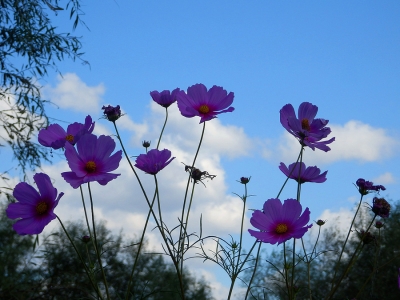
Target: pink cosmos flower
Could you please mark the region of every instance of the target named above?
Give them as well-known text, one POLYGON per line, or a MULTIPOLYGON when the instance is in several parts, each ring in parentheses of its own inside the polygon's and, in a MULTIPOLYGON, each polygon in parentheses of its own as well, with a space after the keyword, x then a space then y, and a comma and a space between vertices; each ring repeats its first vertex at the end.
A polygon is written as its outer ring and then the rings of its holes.
POLYGON ((116 145, 114 141, 111 137, 102 135, 98 137, 92 134, 88 134, 81 137, 76 146, 77 150, 70 144, 65 144, 65 155, 72 172, 65 172, 61 173, 62 177, 74 188, 78 188, 81 184, 89 182, 96 181, 101 185, 105 185, 110 181, 118 177, 120 174, 108 173, 118 168, 122 155, 121 149, 112 155, 111 154, 114 150, 116 145))
POLYGON ((56 216, 54 210, 64 193, 60 193, 57 197, 57 189, 54 188, 48 175, 41 173, 36 173, 33 177, 36 184, 39 190, 39 192, 30 185, 24 182, 19 183, 14 187, 13 195, 18 202, 9 204, 6 213, 9 219, 19 219, 13 226, 14 230, 20 235, 30 235, 39 234, 43 231, 44 227, 50 223, 56 216))
POLYGON ((293 106, 290 104, 285 105, 280 111, 280 122, 285 129, 299 140, 302 145, 310 147, 313 151, 317 148, 326 152, 331 149, 326 145, 333 142, 335 138, 325 141, 320 141, 327 137, 331 132, 330 127, 324 127, 328 124, 329 120, 315 118, 318 111, 318 107, 308 102, 304 102, 299 106, 297 119, 293 106))
POLYGON ((38 136, 38 140, 40 144, 46 147, 50 147, 54 149, 59 149, 65 146, 67 141, 73 145, 85 134, 89 134, 93 131, 95 122, 94 124, 90 115, 85 118, 85 124, 83 124, 76 122, 68 126, 66 131, 58 124, 51 124, 45 129, 40 130, 38 136))
POLYGON ((177 101, 178 107, 182 115, 189 118, 196 116, 200 116, 200 123, 211 120, 221 113, 234 111, 234 107, 228 107, 232 104, 234 96, 233 92, 228 93, 222 87, 214 86, 207 91, 207 88, 202 84, 196 84, 188 88, 187 93, 180 91, 177 95, 177 101))
POLYGON ((322 183, 326 181, 326 177, 327 171, 321 173, 320 169, 315 166, 313 167, 307 167, 303 162, 299 163, 291 163, 288 167, 281 161, 279 168, 286 176, 297 181, 301 183, 308 182, 322 183))
POLYGON ((307 207, 301 215, 302 209, 301 204, 295 199, 286 199, 282 205, 281 200, 272 198, 267 200, 264 204, 263 211, 259 210, 254 211, 250 220, 250 223, 260 231, 249 229, 249 233, 262 242, 273 244, 279 243, 278 245, 292 238, 301 238, 312 226, 312 224, 306 226, 310 219, 310 212, 307 207))
POLYGON ((180 90, 181 89, 177 88, 171 92, 169 90, 165 90, 161 92, 155 91, 150 92, 150 94, 153 100, 160 105, 166 108, 168 107, 177 100, 176 97, 178 93, 180 90))
POLYGON ((145 154, 141 154, 136 158, 136 162, 135 166, 141 170, 149 174, 155 175, 170 163, 175 157, 171 158, 171 153, 168 149, 160 150, 156 149, 152 149, 145 154))

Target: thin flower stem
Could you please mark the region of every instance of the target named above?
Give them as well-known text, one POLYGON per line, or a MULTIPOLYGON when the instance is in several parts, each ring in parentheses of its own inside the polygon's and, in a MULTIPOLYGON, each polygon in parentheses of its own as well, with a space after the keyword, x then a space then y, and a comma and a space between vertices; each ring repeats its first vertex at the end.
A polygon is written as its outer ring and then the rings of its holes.
POLYGON ((289 300, 293 299, 292 298, 292 296, 291 289, 289 288, 288 275, 288 268, 286 258, 286 250, 285 241, 283 244, 284 260, 285 279, 286 287, 288 292, 288 296, 289 300))
POLYGON ((380 265, 379 267, 373 270, 373 272, 371 272, 369 276, 366 280, 361 288, 355 298, 357 299, 360 293, 362 292, 366 285, 373 275, 373 274, 378 272, 379 270, 384 268, 385 267, 394 260, 400 257, 400 254, 397 255, 393 257, 385 263, 380 265))
POLYGON ((88 231, 90 237, 92 236, 90 227, 88 217, 85 203, 84 198, 83 192, 82 185, 79 186, 81 195, 82 203, 84 211, 86 223, 88 231))
MULTIPOLYGON (((289 179, 289 176, 292 174, 290 173, 288 177, 285 180, 283 184, 276 197, 278 200, 281 194, 289 179)), ((300 160, 302 153, 303 148, 301 150, 296 161, 296 163, 300 160)), ((257 252, 256 256, 257 260, 260 254, 260 251, 261 247, 259 247, 257 252)), ((253 275, 252 275, 254 278, 255 274, 257 265, 255 265, 255 268, 253 270, 253 275)), ((254 247, 257 242, 257 241, 253 244, 252 248, 254 248, 254 247)), ((247 258, 245 259, 242 265, 243 266, 247 259, 247 258)), ((251 288, 249 284, 248 291, 251 288)), ((295 168, 293 168, 292 173, 294 169, 295 168)))
MULTIPOLYGON (((181 250, 177 251, 179 256, 179 252, 181 256, 180 258, 178 257, 178 260, 182 260, 183 262, 184 249, 184 239, 183 232, 184 226, 185 226, 183 222, 186 204, 189 186, 189 185, 191 178, 191 173, 195 164, 203 139, 205 130, 205 123, 204 121, 202 131, 199 143, 192 163, 190 173, 188 177, 185 193, 182 209, 181 218, 181 224, 180 228, 179 241, 178 245, 180 245, 181 250)), ((181 264, 181 268, 183 267, 183 263, 182 261, 181 264)), ((180 270, 183 271, 183 269, 180 270)))
POLYGON ((242 247, 243 231, 244 221, 246 204, 247 196, 247 184, 244 184, 245 189, 245 193, 242 199, 243 203, 243 208, 242 213, 241 224, 240 235, 239 248, 238 257, 236 267, 236 272, 239 266, 240 259, 242 247))
POLYGON ((91 206, 92 222, 93 233, 94 239, 95 250, 100 268, 102 273, 103 281, 105 286, 107 298, 109 300, 111 299, 109 294, 107 281, 106 278, 103 266, 102 265, 101 255, 98 246, 99 246, 97 240, 96 229, 95 225, 94 212, 93 200, 91 191, 90 187, 90 183, 88 181, 88 188, 91 206))
POLYGON ((376 269, 378 257, 379 257, 380 249, 380 243, 381 231, 379 227, 378 229, 378 236, 376 248, 374 261, 373 272, 372 271, 373 276, 371 282, 371 295, 372 295, 374 287, 375 274, 374 270, 376 269))
POLYGON ((332 278, 331 287, 331 291, 334 285, 335 279, 338 269, 339 264, 345 248, 347 242, 349 238, 350 233, 355 221, 357 215, 361 205, 363 197, 363 195, 362 194, 355 214, 353 218, 349 229, 344 243, 342 247, 341 252, 339 256, 338 260, 335 266, 335 269, 334 274, 332 278))
POLYGON ((120 142, 121 147, 128 162, 141 188, 143 194, 152 214, 158 228, 166 245, 169 255, 170 256, 172 260, 178 276, 180 286, 181 294, 181 299, 183 300, 185 299, 183 283, 181 273, 178 267, 178 262, 173 255, 173 253, 168 243, 168 239, 164 235, 153 209, 145 190, 136 171, 133 166, 131 162, 123 144, 116 125, 114 121, 113 123, 116 131, 117 137, 120 142))
MULTIPOLYGON (((297 163, 295 164, 299 163, 299 171, 297 179, 297 194, 296 198, 299 203, 300 203, 301 191, 301 169, 302 165, 303 157, 304 146, 302 144, 301 149, 299 155, 299 159, 297 163)), ((292 260, 292 267, 291 284, 291 288, 293 293, 294 293, 293 286, 294 282, 295 268, 295 249, 296 243, 295 245, 296 240, 297 239, 293 238, 292 260)), ((308 273, 309 273, 310 265, 308 262, 306 251, 304 246, 303 239, 301 239, 303 244, 303 249, 304 251, 307 264, 308 273)), ((310 296, 310 300, 312 299, 311 293, 311 289, 309 289, 310 296)), ((309 286, 310 288, 310 282, 308 282, 309 286)))
MULTIPOLYGON (((248 294, 250 293, 251 287, 252 282, 255 276, 255 271, 257 267, 259 259, 259 255, 257 255, 255 265, 253 270, 252 275, 249 282, 248 287, 246 291, 246 293, 245 300, 247 300, 248 294)), ((260 241, 257 253, 259 253, 262 245, 262 244, 260 241)))
POLYGON ((78 256, 84 267, 86 274, 90 281, 96 293, 100 299, 104 299, 102 296, 98 287, 93 281, 90 270, 88 269, 86 264, 83 259, 75 244, 67 231, 61 220, 58 216, 56 216, 60 223, 66 235, 78 256))
MULTIPOLYGON (((231 285, 229 295, 229 300, 231 293, 232 293, 235 282, 236 279, 239 274, 237 271, 238 271, 240 260, 242 247, 243 231, 244 220, 246 203, 247 197, 247 184, 244 184, 245 189, 245 193, 243 197, 242 196, 243 205, 242 216, 241 220, 240 239, 239 244, 239 248, 236 266, 234 272, 234 276, 232 276, 231 281, 231 285)), ((257 266, 258 259, 257 257, 256 264, 257 266)), ((246 298, 247 296, 247 291, 246 293, 246 298)))
POLYGON ((159 146, 164 130, 165 129, 168 118, 168 108, 164 108, 166 109, 166 115, 164 124, 162 128, 162 130, 160 134, 160 136, 158 140, 157 147, 158 150, 159 146))
POLYGON ((146 200, 150 207, 150 201, 149 203, 148 197, 145 190, 137 173, 126 151, 121 138, 120 136, 115 122, 113 122, 115 130, 116 130, 117 137, 120 143, 122 149, 130 167, 134 174, 139 184, 143 194, 146 200))
MULTIPOLYGON (((363 241, 365 237, 366 236, 362 236, 358 244, 356 249, 353 254, 345 270, 339 280, 335 286, 333 290, 331 290, 326 299, 331 299, 338 288, 341 282, 350 271, 354 263, 358 257, 361 252, 362 251, 358 252, 360 246, 363 246, 363 241)), ((369 225, 365 232, 366 234, 369 230, 376 217, 376 215, 375 215, 369 225)))
MULTIPOLYGON (((182 246, 184 245, 184 237, 188 236, 187 235, 187 232, 189 216, 193 198, 195 186, 196 184, 194 180, 193 182, 191 194, 191 195, 187 211, 185 223, 183 223, 184 229, 183 228, 182 242, 182 246)), ((183 272, 183 265, 184 255, 184 251, 183 246, 181 254, 183 256, 181 257, 180 264, 181 272, 183 272)))
POLYGON ((133 279, 134 272, 136 268, 139 258, 140 252, 144 242, 144 238, 145 234, 148 224, 151 213, 155 202, 156 196, 156 192, 155 192, 151 203, 150 208, 147 215, 144 227, 142 233, 139 243, 139 246, 136 254, 134 263, 132 269, 130 277, 128 281, 127 292, 126 290, 125 300, 128 300, 129 293, 130 289, 133 279))

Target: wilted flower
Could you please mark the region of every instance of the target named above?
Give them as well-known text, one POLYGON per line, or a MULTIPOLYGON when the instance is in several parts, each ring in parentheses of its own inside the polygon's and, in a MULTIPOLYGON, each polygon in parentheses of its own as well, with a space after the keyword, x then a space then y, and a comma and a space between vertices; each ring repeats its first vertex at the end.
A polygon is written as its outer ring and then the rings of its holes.
POLYGON ((381 221, 376 221, 375 226, 375 227, 379 229, 385 226, 384 225, 381 221))
POLYGON ((80 137, 86 134, 90 134, 94 128, 94 122, 89 114, 85 119, 85 124, 83 124, 76 122, 68 126, 66 131, 58 124, 53 124, 49 125, 46 129, 40 129, 38 136, 38 140, 40 144, 46 147, 50 147, 54 149, 59 149, 65 146, 67 141, 73 145, 80 139, 80 137))
POLYGON ((83 136, 77 144, 77 150, 69 144, 66 144, 65 155, 72 172, 65 172, 61 173, 62 177, 74 188, 78 188, 81 184, 89 182, 96 181, 101 185, 105 185, 110 181, 118 177, 120 174, 108 173, 118 168, 122 155, 121 149, 112 155, 111 154, 114 150, 116 145, 114 141, 111 137, 102 135, 98 137, 92 134, 83 136))
POLYGON ((291 163, 288 167, 281 161, 279 168, 286 176, 290 178, 295 180, 300 183, 309 182, 322 183, 326 181, 326 177, 327 171, 320 173, 320 169, 315 166, 313 167, 307 167, 303 162, 299 163, 291 163))
POLYGON ((373 203, 372 210, 375 214, 383 218, 387 218, 389 215, 390 210, 391 206, 390 205, 384 198, 380 198, 374 197, 373 199, 373 203))
POLYGON ((87 235, 83 235, 85 236, 82 236, 81 241, 84 243, 88 243, 91 239, 91 237, 87 235))
POLYGON ((360 178, 356 181, 356 185, 358 186, 360 194, 365 195, 367 195, 370 191, 374 191, 378 192, 381 190, 386 190, 386 188, 384 186, 380 185, 373 185, 373 182, 368 181, 364 180, 366 179, 360 178))
POLYGON ((242 184, 246 184, 250 181, 250 177, 241 177, 240 180, 241 185, 242 184))
POLYGON ((324 220, 320 220, 320 219, 316 221, 316 223, 318 226, 322 226, 326 223, 326 219, 324 222, 324 220))
POLYGON ((182 115, 189 118, 196 116, 200 116, 200 123, 211 120, 221 113, 230 112, 234 111, 234 107, 228 107, 232 104, 234 96, 233 92, 228 93, 221 87, 215 85, 207 91, 207 88, 202 84, 195 84, 187 89, 187 93, 180 91, 177 95, 177 101, 178 107, 182 115))
POLYGON ((200 169, 183 164, 185 165, 185 171, 190 173, 190 176, 194 181, 196 183, 200 182, 199 181, 203 183, 202 180, 207 179, 213 179, 217 176, 209 174, 207 171, 201 171, 200 169))
POLYGON ((6 213, 9 219, 19 219, 13 226, 14 230, 20 235, 28 235, 40 234, 46 225, 56 218, 54 210, 64 193, 60 193, 57 197, 57 189, 54 188, 48 175, 41 173, 36 173, 33 177, 36 184, 39 190, 39 193, 30 185, 24 182, 19 183, 14 187, 13 195, 18 202, 9 204, 6 213))
POLYGON ((106 106, 108 107, 104 106, 101 108, 105 111, 103 112, 105 116, 109 121, 114 122, 118 119, 120 118, 121 114, 121 110, 119 105, 118 105, 115 107, 114 107, 110 105, 106 106))
POLYGON ((318 107, 307 102, 304 102, 300 104, 298 111, 298 119, 296 116, 293 106, 290 104, 285 105, 280 111, 280 122, 285 129, 299 140, 302 145, 307 146, 314 150, 317 148, 326 152, 331 149, 326 145, 333 142, 335 138, 325 141, 320 141, 327 137, 331 132, 330 127, 324 127, 328 124, 328 120, 315 118, 318 110, 318 107))
POLYGON ((141 154, 136 158, 136 162, 135 166, 141 170, 149 174, 155 175, 169 164, 175 157, 171 157, 171 153, 168 149, 160 150, 156 149, 152 149, 145 154, 141 154))
POLYGON ((365 230, 359 230, 361 231, 357 232, 359 237, 362 241, 365 244, 369 244, 373 242, 375 242, 376 239, 375 236, 368 231, 369 232, 365 232, 365 230))
POLYGON ((278 243, 278 245, 292 238, 301 238, 312 226, 312 224, 306 226, 310 219, 310 212, 307 207, 301 215, 302 208, 301 204, 295 199, 286 199, 282 205, 281 200, 272 198, 266 201, 263 207, 263 211, 259 210, 254 211, 250 220, 251 224, 261 231, 256 231, 249 229, 250 234, 263 242, 273 244, 278 243))
POLYGON ((165 90, 161 92, 155 91, 150 92, 150 94, 153 100, 160 105, 166 108, 167 108, 178 99, 175 98, 180 90, 181 89, 177 88, 171 92, 169 90, 165 90))

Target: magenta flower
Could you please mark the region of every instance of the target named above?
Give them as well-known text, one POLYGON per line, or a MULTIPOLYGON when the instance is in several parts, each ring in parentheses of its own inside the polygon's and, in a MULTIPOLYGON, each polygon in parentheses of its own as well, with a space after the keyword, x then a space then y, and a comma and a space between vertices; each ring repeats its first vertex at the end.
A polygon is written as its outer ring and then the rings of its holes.
POLYGON ((382 185, 373 185, 373 182, 368 181, 364 180, 366 179, 360 178, 356 181, 356 185, 358 186, 360 194, 365 195, 367 195, 370 191, 374 191, 378 192, 381 190, 386 190, 386 188, 382 185))
POLYGON ((160 105, 166 108, 167 108, 178 99, 175 98, 180 90, 181 89, 177 88, 171 92, 169 90, 165 90, 161 92, 155 91, 150 92, 150 94, 153 100, 160 105))
POLYGON ((164 150, 152 149, 145 154, 141 154, 136 158, 136 162, 135 166, 141 170, 149 174, 155 175, 170 163, 175 157, 171 158, 171 152, 165 148, 164 150))
POLYGON ((310 212, 307 207, 301 215, 302 208, 301 204, 295 199, 286 199, 282 205, 281 200, 272 198, 267 200, 264 204, 263 211, 259 210, 254 211, 250 220, 250 223, 261 231, 255 231, 249 228, 249 233, 261 241, 267 243, 274 244, 278 243, 278 245, 292 238, 301 238, 312 226, 312 224, 306 226, 310 219, 310 212))
POLYGON ((38 136, 38 140, 40 144, 46 147, 50 147, 54 149, 58 149, 64 147, 67 141, 73 145, 80 139, 80 137, 86 134, 90 134, 94 128, 94 122, 89 114, 85 119, 85 124, 83 124, 76 122, 68 126, 66 131, 58 124, 51 124, 45 129, 40 130, 38 136))
POLYGON ((180 91, 177 95, 177 101, 178 107, 182 115, 189 118, 196 116, 200 116, 200 123, 211 120, 221 113, 230 112, 234 111, 234 107, 228 107, 232 104, 234 96, 233 92, 228 93, 222 87, 214 86, 207 91, 207 88, 202 84, 196 84, 188 88, 187 93, 180 91))
POLYGON ((109 121, 114 122, 118 119, 120 118, 121 114, 121 110, 119 105, 118 105, 115 107, 108 105, 107 107, 105 106, 102 107, 104 115, 109 121))
POLYGON ((326 145, 333 142, 335 138, 325 141, 320 141, 327 137, 331 132, 330 127, 325 127, 329 121, 324 119, 319 119, 315 118, 318 110, 318 107, 307 102, 304 102, 299 106, 297 119, 293 106, 290 104, 285 105, 280 111, 280 121, 283 127, 290 133, 297 138, 303 146, 307 146, 314 150, 317 148, 326 152, 331 149, 326 145))
POLYGON ((13 195, 18 202, 9 204, 6 213, 9 219, 19 219, 13 226, 14 230, 20 235, 30 235, 39 234, 43 231, 44 227, 50 223, 56 216, 54 210, 64 193, 60 193, 57 197, 57 189, 54 188, 48 175, 41 173, 36 173, 33 177, 36 184, 39 190, 39 192, 30 185, 24 182, 19 183, 14 187, 13 195))
POLYGON ((102 135, 98 137, 92 134, 88 134, 83 136, 82 136, 77 145, 77 150, 72 145, 68 144, 65 145, 65 155, 72 172, 65 172, 61 173, 62 177, 74 188, 78 188, 81 184, 89 182, 96 181, 101 185, 105 185, 110 181, 118 177, 120 174, 108 173, 118 168, 122 155, 121 149, 112 155, 111 154, 114 150, 116 145, 114 141, 111 137, 102 135))
POLYGON ((315 166, 313 167, 307 167, 303 162, 299 163, 291 163, 288 167, 281 161, 279 168, 286 176, 290 178, 295 180, 300 183, 309 182, 322 183, 326 181, 326 177, 327 171, 320 173, 320 169, 315 166))

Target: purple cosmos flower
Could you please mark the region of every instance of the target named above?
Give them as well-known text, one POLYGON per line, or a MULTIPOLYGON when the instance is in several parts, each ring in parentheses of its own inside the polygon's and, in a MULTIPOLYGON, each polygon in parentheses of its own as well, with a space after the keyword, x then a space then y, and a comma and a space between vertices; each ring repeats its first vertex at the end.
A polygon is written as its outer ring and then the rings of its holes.
POLYGON ((61 173, 62 177, 74 188, 78 188, 81 184, 89 182, 96 181, 101 185, 105 185, 110 181, 118 177, 120 174, 108 173, 118 168, 122 155, 121 149, 112 155, 111 154, 114 150, 116 145, 114 141, 111 137, 102 135, 98 137, 92 134, 88 134, 81 137, 81 138, 77 144, 77 149, 67 143, 65 146, 65 155, 72 172, 65 172, 61 173))
POLYGON ((45 129, 40 130, 38 136, 38 140, 40 144, 46 147, 50 147, 54 149, 58 149, 64 147, 67 141, 73 145, 85 134, 89 134, 93 131, 95 122, 94 124, 90 115, 85 118, 85 124, 83 124, 76 122, 68 126, 66 131, 58 124, 51 124, 45 129))
POLYGON ((306 226, 310 219, 310 212, 307 207, 301 215, 302 208, 301 204, 295 199, 286 199, 282 205, 281 200, 272 198, 266 201, 263 207, 263 211, 259 210, 254 211, 250 220, 250 223, 261 231, 255 231, 249 228, 249 233, 261 241, 267 243, 274 244, 278 243, 278 245, 292 238, 301 238, 312 226, 312 224, 306 226))
POLYGON ((36 173, 33 177, 36 184, 39 190, 39 192, 30 185, 24 182, 19 183, 14 187, 13 195, 18 202, 9 204, 6 213, 9 219, 19 219, 13 226, 14 230, 20 235, 28 235, 40 234, 46 225, 56 218, 54 210, 64 193, 60 193, 57 197, 57 189, 54 188, 48 175, 41 173, 36 173))
POLYGON ((367 195, 370 191, 374 191, 378 192, 381 190, 386 190, 386 188, 382 185, 373 185, 373 182, 368 181, 364 180, 366 179, 360 178, 356 181, 356 185, 358 186, 360 194, 365 195, 367 195))
POLYGON ((381 218, 385 218, 389 217, 389 215, 391 207, 389 203, 383 198, 379 198, 375 197, 373 199, 373 203, 372 210, 375 214, 376 215, 380 216, 381 218))
POLYGON ((119 105, 118 105, 115 107, 108 105, 107 107, 105 106, 102 107, 104 115, 109 121, 114 122, 118 119, 120 118, 121 114, 121 110, 119 105))
POLYGON ((322 183, 326 181, 326 177, 327 171, 320 173, 320 169, 315 166, 313 167, 307 167, 303 162, 299 163, 291 163, 288 167, 281 161, 279 168, 286 176, 290 178, 295 180, 300 183, 309 182, 322 183))
POLYGON ((155 175, 170 163, 175 157, 171 158, 171 152, 165 148, 164 150, 152 149, 145 154, 141 154, 136 158, 136 162, 135 166, 141 170, 149 174, 155 175))
POLYGON ((320 141, 328 136, 331 131, 329 127, 324 127, 328 124, 328 120, 315 118, 318 110, 318 107, 307 102, 304 102, 299 106, 297 119, 293 106, 290 104, 285 105, 280 111, 280 121, 283 126, 288 132, 297 137, 302 145, 307 146, 314 150, 317 148, 326 152, 331 149, 326 145, 333 142, 335 138, 325 141, 320 141))
POLYGON ((221 113, 234 111, 234 107, 228 107, 232 104, 234 96, 233 92, 228 93, 222 87, 214 86, 207 91, 207 88, 202 84, 196 84, 188 88, 187 93, 180 91, 177 95, 177 101, 178 107, 182 115, 189 118, 196 116, 201 116, 200 123, 211 120, 221 113))
POLYGON ((166 108, 167 108, 178 99, 175 98, 180 90, 181 89, 177 88, 171 92, 169 90, 165 90, 161 92, 155 91, 150 92, 150 94, 153 100, 160 105, 166 108))

